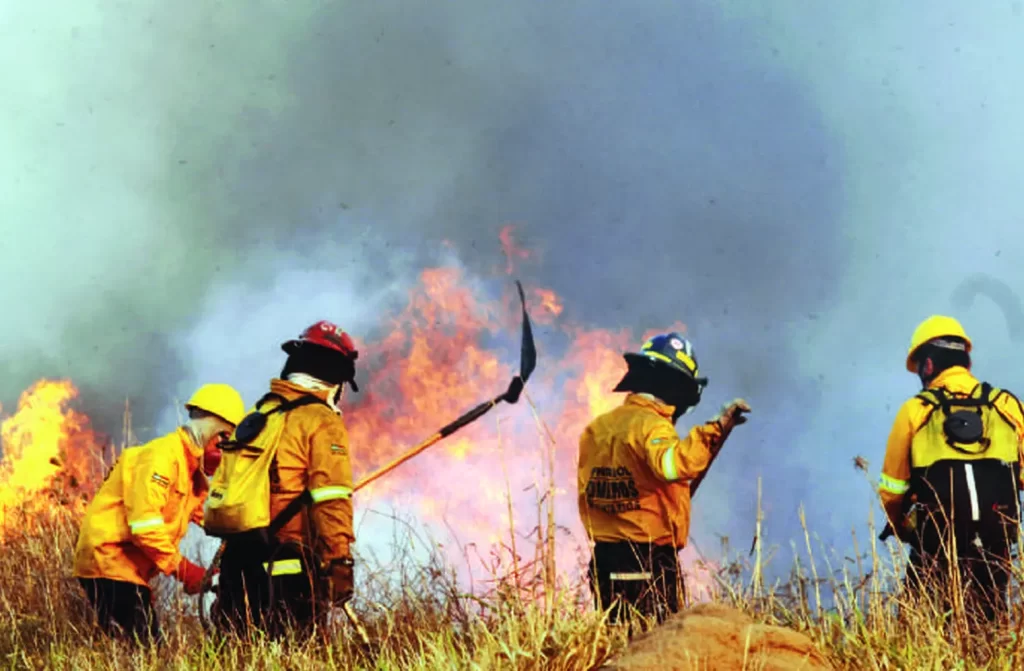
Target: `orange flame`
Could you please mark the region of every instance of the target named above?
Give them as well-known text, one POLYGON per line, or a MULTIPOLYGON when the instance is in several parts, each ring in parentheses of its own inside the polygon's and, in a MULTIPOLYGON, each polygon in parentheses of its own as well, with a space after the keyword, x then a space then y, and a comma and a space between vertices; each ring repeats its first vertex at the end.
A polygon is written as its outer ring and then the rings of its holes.
POLYGON ((6 532, 15 511, 31 516, 45 512, 54 501, 80 511, 95 479, 98 469, 90 457, 97 454, 98 438, 89 428, 89 419, 83 414, 66 406, 77 397, 78 392, 68 380, 40 380, 21 395, 16 413, 0 423, 0 444, 2 451, 0 462, 0 532, 6 532))
MULTIPOLYGON (((539 362, 522 401, 514 407, 503 405, 360 492, 356 507, 370 509, 384 502, 411 513, 424 522, 445 523, 461 543, 473 542, 479 547, 508 541, 509 529, 506 496, 512 496, 514 529, 520 538, 538 525, 537 500, 547 489, 547 438, 554 441, 554 474, 556 523, 571 534, 558 533, 557 563, 564 575, 578 569, 579 550, 586 542, 577 513, 576 464, 579 435, 591 418, 620 404, 623 397, 611 391, 626 370, 622 352, 639 347, 640 340, 632 329, 610 330, 588 328, 562 320, 563 306, 554 291, 542 288, 529 291, 528 308, 533 322, 555 325, 538 336, 539 362)), ((501 393, 518 370, 519 304, 513 289, 506 287, 502 299, 487 295, 486 286, 470 283, 458 268, 435 268, 424 272, 404 311, 392 321, 393 329, 383 340, 368 346, 370 378, 363 392, 346 414, 357 477, 394 458, 477 404, 501 393)), ((507 257, 529 258, 513 244, 508 226, 500 234, 507 257)), ((676 323, 668 328, 684 332, 686 326, 676 323)))
MULTIPOLYGON (((609 330, 588 328, 565 319, 561 299, 548 288, 531 288, 527 304, 533 322, 552 326, 536 332, 540 360, 523 398, 515 407, 505 404, 363 490, 356 499, 357 511, 389 502, 427 523, 447 523, 458 543, 475 546, 485 558, 489 545, 509 543, 508 497, 512 501, 515 536, 521 539, 545 524, 538 517, 538 504, 553 477, 557 531, 556 560, 562 576, 579 569, 579 559, 589 554, 577 511, 576 464, 579 434, 595 415, 611 410, 622 398, 611 391, 625 370, 622 352, 638 347, 640 340, 632 329, 609 330), (553 473, 548 473, 548 451, 553 441, 553 473)), ((479 403, 503 393, 518 368, 520 315, 517 295, 503 278, 500 296, 486 282, 470 281, 460 269, 444 267, 424 270, 403 311, 391 319, 389 333, 374 343, 357 342, 371 376, 346 413, 356 479, 405 451, 479 403)), ((100 443, 88 427, 88 417, 66 407, 78 394, 69 381, 40 381, 22 395, 16 414, 2 423, 3 458, 0 462, 0 532, 4 526, 4 510, 24 506, 69 473, 74 486, 87 479, 100 443)), ((508 259, 530 259, 530 253, 515 246, 508 226, 500 234, 508 259)), ((529 540, 518 542, 517 553, 528 557, 533 553, 529 540)), ((506 565, 508 552, 498 551, 506 565)), ((668 328, 686 330, 681 323, 668 328)))

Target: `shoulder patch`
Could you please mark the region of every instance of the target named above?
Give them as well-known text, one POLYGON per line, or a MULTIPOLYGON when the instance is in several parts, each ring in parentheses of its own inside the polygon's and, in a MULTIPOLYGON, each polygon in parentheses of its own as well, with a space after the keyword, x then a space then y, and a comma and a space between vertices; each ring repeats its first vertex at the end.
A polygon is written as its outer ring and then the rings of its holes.
POLYGON ((342 445, 332 444, 330 449, 332 453, 337 454, 347 454, 347 448, 342 445))
POLYGON ((657 445, 665 441, 665 440, 666 439, 658 437, 660 438, 654 438, 649 441, 651 445, 657 445))
POLYGON ((168 488, 170 485, 170 480, 166 477, 160 474, 154 473, 151 479, 152 481, 165 488, 168 488))

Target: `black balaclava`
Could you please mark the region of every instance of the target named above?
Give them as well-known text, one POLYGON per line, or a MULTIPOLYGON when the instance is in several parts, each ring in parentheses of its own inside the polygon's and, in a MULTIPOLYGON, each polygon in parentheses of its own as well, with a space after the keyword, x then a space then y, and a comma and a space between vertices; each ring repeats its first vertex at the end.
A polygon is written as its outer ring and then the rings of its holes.
POLYGON ((640 362, 630 368, 612 391, 619 392, 649 393, 675 408, 672 418, 673 424, 700 400, 700 388, 694 380, 680 371, 651 362, 640 362))
MULTIPOLYGON (((955 366, 961 366, 970 370, 971 364, 970 355, 966 351, 951 349, 930 344, 926 344, 919 349, 915 357, 918 375, 924 390, 939 375, 946 370, 955 366), (931 359, 933 363, 933 370, 931 375, 926 377, 923 372, 923 365, 926 359, 931 359)), ((949 340, 963 342, 960 338, 949 338, 949 340)))

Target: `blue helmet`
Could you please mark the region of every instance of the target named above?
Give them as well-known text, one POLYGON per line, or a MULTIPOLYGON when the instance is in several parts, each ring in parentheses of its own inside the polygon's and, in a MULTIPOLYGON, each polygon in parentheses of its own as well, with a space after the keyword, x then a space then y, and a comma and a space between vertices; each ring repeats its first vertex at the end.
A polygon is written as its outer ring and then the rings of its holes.
POLYGON ((615 391, 637 391, 648 390, 664 398, 670 396, 673 405, 688 407, 696 404, 708 382, 707 377, 700 377, 699 367, 691 342, 676 331, 651 337, 642 345, 639 352, 631 352, 623 354, 630 370, 615 391))
POLYGON ((624 356, 628 362, 637 357, 645 357, 654 361, 665 364, 683 373, 696 381, 700 379, 698 362, 694 354, 692 344, 676 331, 652 337, 643 344, 639 353, 628 353, 624 356))

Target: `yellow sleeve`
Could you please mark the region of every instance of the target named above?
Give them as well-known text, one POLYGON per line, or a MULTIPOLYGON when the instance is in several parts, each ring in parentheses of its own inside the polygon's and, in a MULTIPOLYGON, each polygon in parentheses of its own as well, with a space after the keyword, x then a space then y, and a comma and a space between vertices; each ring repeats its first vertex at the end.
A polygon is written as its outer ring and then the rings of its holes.
POLYGON ((879 481, 879 496, 891 524, 896 530, 902 526, 903 514, 902 509, 904 497, 909 489, 911 473, 910 450, 915 429, 910 412, 913 401, 903 404, 897 413, 888 438, 887 446, 879 481))
POLYGON ((670 422, 660 422, 646 433, 644 447, 645 458, 652 471, 661 479, 667 482, 688 481, 697 477, 710 463, 716 439, 722 434, 716 423, 709 423, 692 428, 685 438, 680 437, 670 422))
POLYGON ((1021 470, 1020 478, 1018 484, 1019 489, 1024 490, 1024 407, 1016 396, 1004 390, 994 403, 999 406, 1003 414, 1011 419, 1017 429, 1018 447, 1018 457, 1021 470))
POLYGON ((170 452, 159 445, 146 449, 139 455, 132 472, 132 476, 124 495, 127 520, 132 534, 132 542, 144 552, 165 575, 169 575, 176 570, 182 557, 173 543, 171 531, 163 518, 163 509, 167 502, 170 488, 177 478, 176 463, 170 452))
POLYGON ((354 542, 352 497, 353 483, 349 451, 349 440, 347 431, 342 421, 338 418, 314 432, 312 438, 308 476, 308 486, 313 501, 312 517, 316 530, 322 558, 327 561, 338 558, 350 557, 350 544, 354 542))

